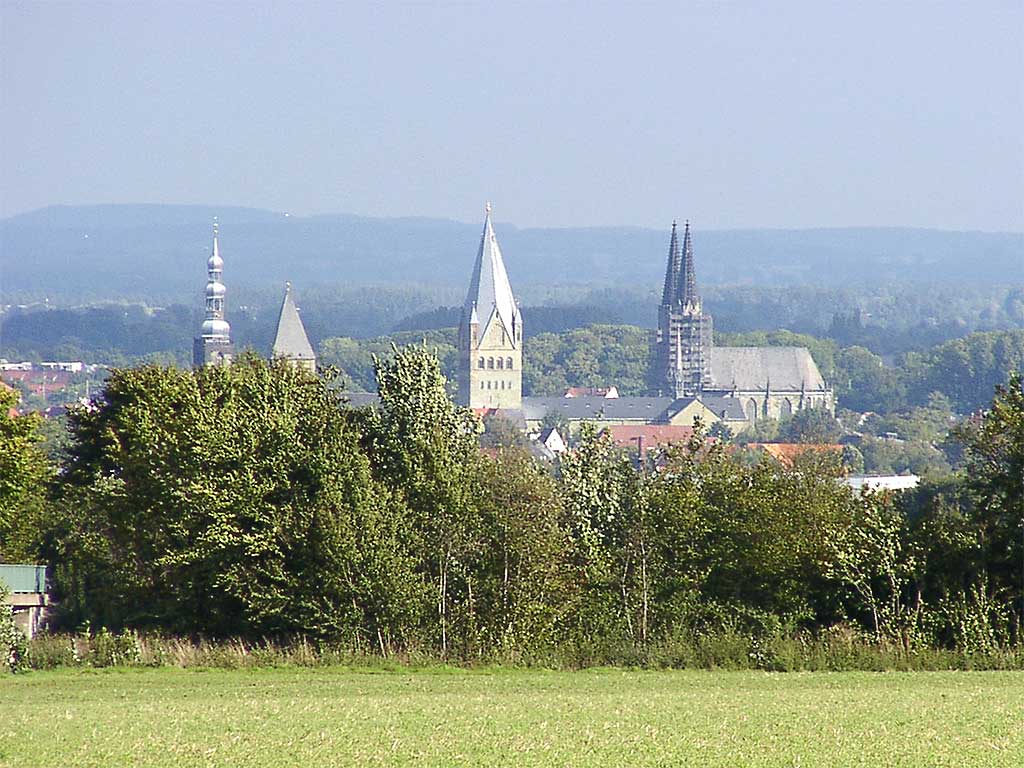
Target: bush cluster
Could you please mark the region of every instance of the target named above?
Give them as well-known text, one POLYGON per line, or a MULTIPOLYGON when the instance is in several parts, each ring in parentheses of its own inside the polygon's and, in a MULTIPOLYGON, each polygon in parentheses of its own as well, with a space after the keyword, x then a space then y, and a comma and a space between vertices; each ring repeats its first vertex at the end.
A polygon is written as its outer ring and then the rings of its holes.
POLYGON ((342 648, 350 655, 576 667, 613 664, 788 669, 1016 665, 1021 643, 1020 453, 1024 448, 1024 398, 1019 377, 999 391, 990 413, 964 435, 971 475, 901 497, 852 491, 836 481, 841 468, 834 458, 809 453, 794 466, 738 461, 699 434, 654 465, 639 466, 590 428, 552 470, 515 445, 479 448, 476 416, 452 404, 436 357, 424 348, 410 346, 375 364, 380 406, 365 411, 344 407, 331 376, 315 376, 286 364, 245 356, 229 367, 184 371, 152 366, 114 372, 99 402, 71 414, 71 442, 42 513, 17 518, 30 527, 9 538, 52 565, 62 625, 111 628, 74 641, 69 658, 59 640, 43 639, 26 652, 42 666, 69 662, 98 666, 165 662, 170 643, 139 638, 172 635, 203 659, 278 658, 320 660, 342 648))

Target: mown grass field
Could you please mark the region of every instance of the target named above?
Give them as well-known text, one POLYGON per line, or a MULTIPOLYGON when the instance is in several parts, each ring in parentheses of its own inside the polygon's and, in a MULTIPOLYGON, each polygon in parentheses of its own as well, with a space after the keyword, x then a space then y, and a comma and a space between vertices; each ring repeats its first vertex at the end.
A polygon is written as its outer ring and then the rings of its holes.
POLYGON ((893 766, 1024 766, 1024 673, 788 673, 596 670, 580 672, 428 669, 378 672, 340 669, 183 670, 165 669, 67 670, 0 677, 0 766, 456 766, 893 766))

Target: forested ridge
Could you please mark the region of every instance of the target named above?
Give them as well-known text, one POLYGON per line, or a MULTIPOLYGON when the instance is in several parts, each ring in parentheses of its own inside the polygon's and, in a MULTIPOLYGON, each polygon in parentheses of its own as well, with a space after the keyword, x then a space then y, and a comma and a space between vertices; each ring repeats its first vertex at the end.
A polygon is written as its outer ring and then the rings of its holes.
MULTIPOLYGON (((285 280, 308 287, 324 283, 465 286, 479 242, 481 223, 421 218, 369 218, 350 215, 297 216, 281 212, 233 207, 154 205, 54 206, 0 220, 0 269, 5 275, 5 293, 81 302, 132 297, 152 303, 180 302, 203 285, 211 221, 218 216, 229 289, 281 286, 285 280)), ((1024 234, 1008 232, 966 232, 902 228, 707 230, 694 221, 699 275, 703 285, 744 283, 753 286, 939 284, 956 287, 1019 283, 1024 234)), ((660 286, 671 221, 660 230, 626 226, 521 228, 498 217, 497 228, 509 262, 510 276, 516 288, 571 284, 660 286)))
POLYGON ((248 354, 226 368, 190 370, 151 366, 115 371, 94 406, 72 409, 69 444, 54 464, 37 448, 35 416, 8 412, 14 396, 6 392, 0 418, 5 483, 0 487, 0 559, 51 563, 63 626, 145 631, 217 638, 307 638, 383 655, 417 652, 454 660, 493 659, 575 665, 599 663, 683 663, 694 643, 731 637, 749 651, 754 666, 786 665, 776 642, 789 637, 788 653, 827 640, 913 656, 946 648, 964 663, 1006 663, 1021 645, 1024 479, 1024 389, 1017 374, 996 389, 989 409, 954 432, 964 454, 965 471, 901 496, 853 491, 835 481, 843 470, 836 456, 810 453, 793 467, 738 459, 723 443, 696 439, 668 453, 663 466, 637 465, 590 429, 553 468, 539 464, 511 440, 480 450, 473 414, 451 403, 438 359, 420 344, 373 361, 381 407, 367 410, 342 408, 335 382, 248 354))

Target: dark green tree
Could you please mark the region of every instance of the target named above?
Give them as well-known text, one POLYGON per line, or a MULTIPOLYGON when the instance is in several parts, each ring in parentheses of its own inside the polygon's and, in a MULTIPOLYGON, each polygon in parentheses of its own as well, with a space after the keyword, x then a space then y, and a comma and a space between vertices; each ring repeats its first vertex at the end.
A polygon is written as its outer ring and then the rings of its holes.
POLYGON ((388 491, 372 480, 367 460, 360 450, 357 431, 338 407, 336 395, 324 380, 281 361, 271 364, 247 354, 230 366, 181 371, 153 366, 114 371, 97 407, 77 409, 71 416, 73 443, 61 487, 63 517, 51 535, 51 549, 69 618, 110 626, 157 627, 175 632, 256 636, 301 633, 327 638, 348 638, 380 645, 407 623, 402 598, 416 587, 402 544, 402 517, 388 491))
POLYGON ((365 446, 372 459, 374 475, 408 506, 412 552, 417 552, 419 574, 433 595, 433 619, 424 629, 443 657, 466 649, 453 646, 453 642, 471 636, 473 624, 472 568, 480 549, 480 521, 477 498, 473 496, 473 478, 480 460, 477 439, 478 420, 470 410, 452 405, 437 357, 425 345, 395 348, 389 358, 374 358, 380 407, 366 413, 363 425, 365 446))
MULTIPOLYGON (((968 485, 975 495, 976 514, 982 527, 982 538, 987 555, 989 580, 993 588, 1005 590, 1024 602, 1024 376, 1014 372, 1006 385, 998 385, 991 406, 982 416, 979 423, 966 425, 959 433, 966 447, 968 485)), ((1021 605, 1019 617, 1024 617, 1024 605, 1021 605)))
POLYGON ((15 391, 0 383, 0 562, 36 562, 38 556, 34 550, 38 527, 45 512, 47 488, 53 474, 53 468, 47 456, 40 448, 42 437, 40 433, 41 420, 38 414, 21 415, 17 412, 18 396, 15 391))
POLYGON ((821 444, 828 444, 835 443, 842 434, 842 426, 830 412, 824 408, 805 408, 796 412, 783 426, 784 431, 781 437, 793 442, 821 444))

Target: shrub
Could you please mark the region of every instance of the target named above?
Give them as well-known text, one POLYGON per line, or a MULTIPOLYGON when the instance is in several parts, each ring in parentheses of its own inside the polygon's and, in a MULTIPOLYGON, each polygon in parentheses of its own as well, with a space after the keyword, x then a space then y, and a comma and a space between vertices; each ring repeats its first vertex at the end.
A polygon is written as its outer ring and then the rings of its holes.
POLYGON ((7 605, 6 598, 8 593, 6 587, 0 585, 0 664, 14 674, 23 668, 25 662, 26 648, 26 639, 22 632, 16 627, 13 617, 13 609, 7 605))

